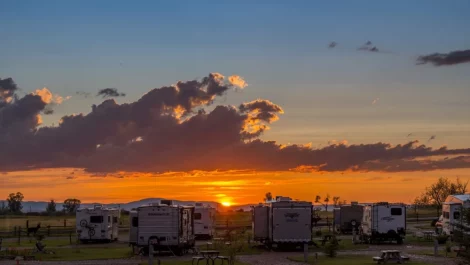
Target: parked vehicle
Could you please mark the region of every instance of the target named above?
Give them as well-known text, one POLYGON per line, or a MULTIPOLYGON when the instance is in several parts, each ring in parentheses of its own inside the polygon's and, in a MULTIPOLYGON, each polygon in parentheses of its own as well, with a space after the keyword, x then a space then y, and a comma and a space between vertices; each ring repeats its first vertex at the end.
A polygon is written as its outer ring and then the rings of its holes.
POLYGON ((110 242, 118 239, 118 229, 120 217, 120 210, 116 208, 105 208, 101 205, 96 205, 92 208, 84 208, 76 210, 76 229, 78 238, 81 242, 94 241, 106 241, 110 242))
POLYGON ((144 206, 138 207, 135 214, 130 215, 131 227, 129 238, 131 244, 142 248, 144 253, 148 253, 148 248, 151 243, 155 250, 165 250, 170 251, 177 255, 184 254, 188 249, 193 248, 195 244, 194 225, 194 206, 179 206, 164 204, 152 204, 144 206))
POLYGON ((305 243, 312 243, 312 203, 303 201, 294 201, 289 198, 279 196, 273 201, 253 207, 252 218, 253 239, 257 241, 273 247, 292 247, 301 246, 305 243))
POLYGON ((196 203, 195 208, 194 218, 194 222, 195 236, 199 238, 208 238, 208 239, 212 238, 213 234, 215 218, 215 208, 209 206, 205 206, 200 203, 196 203))
POLYGON ((339 207, 334 209, 333 212, 334 216, 333 225, 336 231, 340 233, 352 233, 353 229, 358 232, 363 216, 363 210, 364 212, 363 206, 356 203, 352 203, 351 205, 342 205, 339 207))
POLYGON ((386 202, 378 203, 370 205, 364 206, 363 217, 359 233, 360 240, 369 243, 376 243, 382 241, 395 241, 401 245, 406 234, 406 206, 403 204, 390 204, 386 202))
POLYGON ((137 245, 138 227, 138 215, 137 211, 130 211, 129 214, 129 221, 130 225, 129 236, 129 245, 133 245, 133 246, 137 245))
POLYGON ((437 223, 436 222, 436 227, 441 230, 443 234, 453 236, 455 230, 464 230, 467 234, 470 227, 464 224, 462 217, 462 210, 470 208, 470 194, 465 194, 463 195, 449 195, 446 200, 442 205, 442 214, 437 223))

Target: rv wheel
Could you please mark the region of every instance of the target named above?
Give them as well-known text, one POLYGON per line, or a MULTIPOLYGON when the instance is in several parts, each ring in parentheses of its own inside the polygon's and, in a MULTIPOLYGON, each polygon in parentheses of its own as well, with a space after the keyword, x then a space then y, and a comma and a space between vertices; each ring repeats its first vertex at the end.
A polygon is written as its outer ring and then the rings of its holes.
POLYGON ((79 224, 80 224, 81 227, 86 227, 87 225, 87 220, 83 219, 82 219, 79 224))
POLYGON ((356 220, 352 220, 351 223, 351 224, 354 228, 357 224, 356 220))

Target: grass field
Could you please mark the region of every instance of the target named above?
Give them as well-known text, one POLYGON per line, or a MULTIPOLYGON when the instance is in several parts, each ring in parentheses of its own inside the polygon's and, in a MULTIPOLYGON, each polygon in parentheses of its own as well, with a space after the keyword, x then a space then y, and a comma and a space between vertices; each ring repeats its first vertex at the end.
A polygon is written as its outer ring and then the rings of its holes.
MULTIPOLYGON (((169 261, 165 260, 162 264, 169 265, 192 265, 192 264, 191 260, 183 261, 169 261)), ((234 265, 245 265, 245 263, 242 263, 238 261, 235 261, 234 265)), ((142 262, 144 263, 139 263, 139 265, 145 265, 149 264, 146 262, 142 262)), ((201 262, 200 262, 200 264, 205 264, 201 262)), ((220 262, 219 260, 218 262, 220 262)))
MULTIPOLYGON (((36 243, 36 239, 35 239, 31 237, 31 240, 25 238, 23 238, 19 245, 16 240, 12 241, 5 241, 2 243, 2 247, 34 247, 36 243)), ((70 245, 70 240, 71 239, 63 237, 65 238, 47 239, 47 238, 42 241, 48 248, 53 247, 57 247, 66 246, 70 245)), ((72 238, 72 242, 74 243, 74 238, 72 238)))
MULTIPOLYGON (((341 265, 345 264, 352 265, 357 265, 378 264, 373 261, 371 256, 348 255, 349 256, 339 256, 334 258, 330 258, 321 256, 316 261, 313 256, 309 256, 308 262, 309 264, 322 265, 341 265)), ((288 257, 288 259, 293 261, 304 262, 303 256, 295 256, 293 257, 288 257)), ((421 263, 410 261, 405 264, 412 265, 425 265, 428 263, 421 263)))
POLYGON ((65 216, 0 216, 0 231, 11 230, 15 227, 21 226, 22 228, 26 228, 26 221, 29 220, 29 227, 36 227, 37 223, 41 223, 41 227, 44 228, 48 226, 64 226, 64 219, 67 226, 75 226, 75 217, 65 216))
POLYGON ((128 247, 115 247, 85 248, 72 248, 48 249, 48 251, 52 251, 56 254, 35 254, 37 260, 48 260, 52 261, 57 260, 63 261, 86 260, 112 259, 129 258, 133 256, 131 249, 128 247))

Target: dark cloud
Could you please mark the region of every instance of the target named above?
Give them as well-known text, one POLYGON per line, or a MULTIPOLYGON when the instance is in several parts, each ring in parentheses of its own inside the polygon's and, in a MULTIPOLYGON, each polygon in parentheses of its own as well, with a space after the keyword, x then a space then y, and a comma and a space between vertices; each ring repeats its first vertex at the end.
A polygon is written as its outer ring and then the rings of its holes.
POLYGON ((358 50, 364 51, 375 52, 379 52, 379 50, 376 46, 372 46, 372 42, 371 41, 367 41, 364 45, 358 48, 358 50))
POLYGON ((368 41, 363 45, 368 46, 372 45, 372 42, 370 41, 368 41))
POLYGON ((334 42, 330 42, 328 45, 328 48, 335 48, 338 44, 337 43, 333 41, 334 42))
POLYGON ((87 98, 91 97, 91 93, 82 91, 77 91, 76 94, 77 95, 81 96, 85 98, 87 98))
POLYGON ((433 135, 428 139, 428 143, 429 142, 433 140, 437 138, 435 137, 437 136, 433 135))
POLYGON ((462 50, 458 51, 454 51, 447 53, 435 53, 427 55, 419 56, 417 59, 417 63, 418 65, 430 63, 434 65, 435 66, 442 66, 459 64, 464 63, 469 63, 470 61, 470 50, 462 50))
POLYGON ((54 113, 54 110, 51 108, 48 108, 44 109, 43 113, 46 115, 50 115, 54 113))
POLYGON ((74 176, 67 176, 66 178, 67 180, 71 180, 77 178, 74 176))
POLYGON ((16 91, 18 88, 16 84, 13 80, 12 78, 1 79, 0 77, 0 108, 5 105, 12 101, 16 91))
POLYGON ((278 171, 292 170, 299 172, 324 171, 412 171, 470 167, 470 161, 466 158, 470 153, 470 149, 432 149, 415 141, 404 144, 394 145, 383 143, 349 145, 344 142, 332 142, 327 146, 315 149, 301 145, 282 145, 272 141, 263 141, 258 138, 283 112, 281 107, 269 101, 260 99, 235 106, 216 106, 210 111, 204 110, 205 106, 212 104, 217 96, 222 96, 235 86, 222 76, 214 73, 200 80, 180 81, 175 85, 153 89, 134 102, 120 105, 110 98, 97 105, 93 105, 90 113, 64 116, 58 126, 37 127, 38 122, 32 122, 18 134, 14 124, 25 124, 43 110, 45 105, 38 96, 28 95, 7 107, 18 109, 6 111, 6 119, 0 121, 0 168, 5 171, 24 170, 42 168, 81 168, 98 176, 124 177, 119 172, 158 172, 204 170, 245 170, 278 171), (435 159, 434 156, 459 156, 459 159, 435 159))
POLYGON ((115 88, 106 88, 98 91, 97 96, 102 96, 103 98, 114 97, 123 97, 127 95, 124 93, 119 93, 117 89, 115 88))
POLYGON ((413 133, 410 133, 406 136, 409 137, 413 135, 413 133))

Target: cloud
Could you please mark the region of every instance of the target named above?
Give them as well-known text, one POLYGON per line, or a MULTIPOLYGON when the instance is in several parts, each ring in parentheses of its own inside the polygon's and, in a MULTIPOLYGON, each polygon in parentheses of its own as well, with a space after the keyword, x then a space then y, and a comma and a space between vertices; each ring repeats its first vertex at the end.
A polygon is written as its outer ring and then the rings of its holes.
POLYGON ((379 98, 375 98, 372 102, 372 103, 374 106, 377 102, 378 104, 379 98))
POLYGON ((348 171, 419 171, 454 168, 470 168, 470 149, 433 149, 414 141, 403 144, 393 145, 381 142, 369 144, 349 144, 345 142, 331 142, 323 148, 314 148, 310 145, 282 145, 273 141, 264 141, 259 138, 284 111, 281 107, 267 100, 259 99, 241 104, 237 107, 220 105, 205 110, 206 106, 213 104, 214 99, 237 87, 219 73, 212 73, 200 80, 180 81, 173 85, 153 89, 134 102, 119 104, 110 98, 97 105, 92 105, 90 112, 63 116, 59 125, 38 127, 40 120, 37 116, 48 106, 41 96, 29 94, 0 108, 0 168, 4 171, 14 171, 47 168, 79 168, 98 176, 126 177, 127 172, 146 172, 150 173, 241 170, 266 171, 325 172, 348 171), (461 157, 447 160, 436 158, 439 156, 461 157))
POLYGON ((410 133, 406 136, 409 137, 413 135, 413 133, 410 133))
POLYGON ((376 46, 372 46, 372 42, 371 41, 367 41, 364 45, 358 48, 358 50, 364 51, 375 52, 379 52, 379 50, 376 46))
POLYGON ((437 136, 433 135, 428 139, 428 143, 429 142, 433 140, 437 138, 435 137, 437 136))
POLYGON ((76 95, 78 95, 82 97, 87 98, 91 97, 91 93, 82 91, 78 91, 77 90, 76 95))
POLYGON ((66 178, 67 180, 71 180, 77 178, 74 176, 67 176, 66 178))
POLYGON ((470 50, 460 50, 458 51, 454 51, 447 53, 435 53, 427 55, 419 56, 416 63, 419 65, 431 63, 435 66, 446 66, 465 63, 469 63, 470 61, 470 50))
POLYGON ((104 89, 100 89, 97 94, 97 96, 102 96, 102 98, 117 97, 123 97, 127 95, 124 93, 119 93, 117 89, 115 88, 106 88, 104 89))
POLYGON ((63 97, 57 94, 53 94, 48 88, 44 87, 45 88, 34 90, 36 91, 31 94, 40 96, 42 100, 43 101, 47 104, 61 104, 66 100, 67 100, 71 98, 71 96, 63 97))
POLYGON ((18 88, 16 84, 13 80, 12 78, 1 79, 0 77, 0 108, 5 104, 10 103, 13 99, 15 92, 18 88))
POLYGON ((228 79, 231 84, 238 87, 239 88, 243 89, 244 88, 248 85, 243 78, 237 75, 231 75, 233 76, 229 76, 228 79))
POLYGON ((330 42, 328 45, 328 48, 335 48, 338 44, 337 43, 333 41, 334 42, 330 42))

